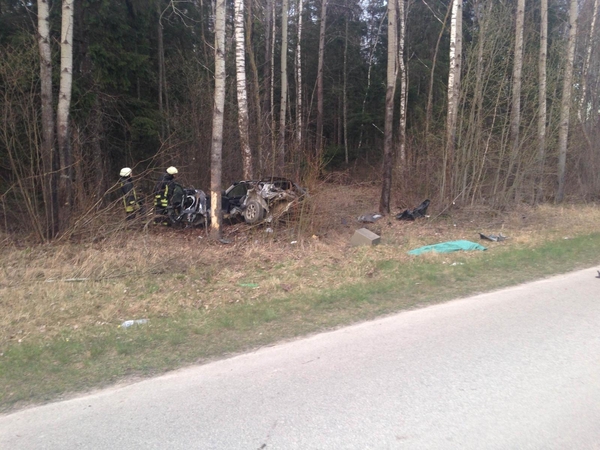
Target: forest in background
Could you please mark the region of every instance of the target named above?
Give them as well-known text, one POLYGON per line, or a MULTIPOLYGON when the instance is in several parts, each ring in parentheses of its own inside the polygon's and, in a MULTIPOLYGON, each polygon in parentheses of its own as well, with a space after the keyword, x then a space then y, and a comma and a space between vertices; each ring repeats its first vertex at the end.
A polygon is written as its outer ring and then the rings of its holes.
POLYGON ((480 204, 499 209, 518 202, 536 203, 569 200, 595 201, 600 191, 599 96, 598 0, 395 0, 390 3, 349 0, 215 0, 0 0, 0 226, 9 234, 32 230, 40 241, 55 238, 92 213, 111 205, 120 167, 132 166, 140 184, 147 189, 168 165, 177 165, 185 183, 209 191, 214 154, 213 109, 215 98, 217 12, 224 10, 225 98, 221 136, 222 189, 234 180, 274 175, 291 177, 303 183, 333 171, 353 172, 369 166, 382 182, 382 210, 389 210, 389 195, 399 199, 429 197, 459 204, 480 204), (47 33, 43 31, 40 8, 47 8, 47 33), (240 102, 240 92, 245 91, 247 106, 240 102))

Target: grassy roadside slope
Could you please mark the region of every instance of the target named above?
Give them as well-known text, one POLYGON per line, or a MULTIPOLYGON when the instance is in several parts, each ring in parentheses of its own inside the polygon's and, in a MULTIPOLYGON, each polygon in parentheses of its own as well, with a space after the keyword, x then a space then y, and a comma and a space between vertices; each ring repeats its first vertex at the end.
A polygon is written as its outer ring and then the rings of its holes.
POLYGON ((100 248, 15 249, 11 264, 4 266, 0 287, 3 332, 0 344, 0 409, 6 411, 115 383, 158 374, 168 370, 287 339, 404 310, 511 285, 600 263, 600 231, 594 228, 600 212, 591 207, 572 224, 566 219, 574 215, 564 210, 540 211, 540 218, 554 214, 549 224, 539 218, 523 225, 523 215, 505 222, 501 230, 512 238, 502 243, 487 243, 488 251, 409 257, 405 252, 419 245, 461 238, 474 239, 476 227, 468 225, 473 219, 412 223, 388 222, 376 226, 383 237, 381 246, 352 248, 346 242, 354 227, 343 233, 329 232, 296 240, 282 232, 265 240, 263 230, 250 230, 239 243, 223 247, 199 241, 200 234, 188 234, 173 244, 174 237, 126 235, 126 239, 100 248), (149 323, 124 329, 118 326, 123 319, 148 318, 149 323), (178 259, 168 258, 177 244, 178 259), (172 242, 167 252, 165 242, 172 242))

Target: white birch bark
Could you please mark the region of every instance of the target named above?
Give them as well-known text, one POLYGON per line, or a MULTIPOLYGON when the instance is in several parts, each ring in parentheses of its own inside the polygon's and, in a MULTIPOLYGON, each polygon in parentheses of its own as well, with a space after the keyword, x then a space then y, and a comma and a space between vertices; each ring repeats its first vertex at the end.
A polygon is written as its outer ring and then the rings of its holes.
POLYGON ((297 19, 297 32, 296 55, 296 60, 295 58, 296 66, 295 70, 296 76, 296 145, 299 152, 303 147, 302 139, 303 137, 303 117, 302 110, 303 106, 302 97, 303 93, 302 88, 302 56, 301 52, 302 48, 301 42, 302 34, 302 24, 303 0, 298 0, 297 9, 298 18, 297 19))
MULTIPOLYGON (((60 45, 60 90, 58 96, 57 119, 58 135, 58 145, 60 156, 61 171, 64 171, 70 164, 68 152, 69 120, 69 112, 71 105, 71 89, 73 82, 73 6, 74 0, 63 0, 62 5, 62 15, 60 45)), ((62 173, 61 177, 66 176, 62 173)))
POLYGON ((570 0, 569 25, 569 33, 565 71, 563 82, 559 128, 558 141, 558 188, 556 197, 556 201, 560 203, 564 200, 565 188, 566 160, 567 150, 567 142, 569 127, 569 120, 571 104, 573 73, 574 60, 577 31, 578 7, 577 0, 570 0))
POLYGON ((243 166, 243 177, 247 180, 253 179, 253 167, 252 154, 249 141, 249 119, 247 95, 246 80, 245 47, 244 24, 244 0, 235 0, 234 6, 235 10, 235 16, 234 20, 235 26, 235 48, 236 70, 237 99, 238 103, 238 125, 243 166))
POLYGON ((546 146, 547 98, 547 48, 548 26, 548 0, 540 0, 540 42, 538 66, 539 80, 539 89, 538 94, 539 98, 538 125, 537 133, 538 137, 538 180, 536 192, 536 202, 543 200, 543 178, 546 153, 546 146))
POLYGON ((599 0, 594 0, 593 7, 592 17, 590 26, 588 42, 586 48, 586 54, 581 76, 581 94, 578 113, 579 119, 582 123, 586 120, 588 115, 586 98, 587 94, 587 79, 590 66, 592 51, 595 46, 595 35, 596 21, 598 13, 599 0))
POLYGON ((304 0, 298 0, 298 30, 296 46, 296 148, 301 152, 304 146, 302 139, 303 133, 302 112, 303 105, 302 98, 303 93, 302 90, 302 15, 304 8, 304 0))
POLYGON ((57 112, 57 134, 60 164, 59 197, 60 195, 61 208, 70 206, 71 198, 71 172, 72 160, 70 152, 69 133, 69 121, 72 87, 73 59, 73 30, 74 0, 62 0, 61 38, 60 45, 61 49, 60 78, 60 82, 57 112))
POLYGON ((41 111, 42 115, 42 132, 41 155, 43 174, 43 193, 46 215, 46 237, 49 239, 54 237, 58 231, 58 210, 53 162, 54 154, 54 129, 55 125, 52 101, 52 61, 50 41, 49 12, 48 0, 37 0, 38 12, 38 44, 40 56, 41 111))
POLYGON ((444 170, 441 193, 443 198, 447 194, 452 195, 453 188, 452 171, 454 160, 454 156, 459 96, 460 88, 461 63, 462 53, 462 41, 461 37, 462 29, 462 0, 454 0, 452 5, 450 43, 450 66, 448 82, 448 110, 447 117, 446 150, 444 160, 444 170))
POLYGON ((400 92, 399 143, 400 161, 403 167, 406 162, 406 122, 407 100, 408 81, 407 70, 407 66, 404 58, 405 48, 406 26, 405 0, 398 0, 398 10, 400 31, 399 34, 398 57, 400 76, 400 92))
MULTIPOLYGON (((52 106, 52 61, 50 41, 49 16, 49 9, 48 0, 38 0, 38 43, 40 55, 41 106, 42 112, 42 132, 44 155, 51 157, 54 135, 54 118, 52 106)), ((51 165, 43 168, 47 174, 52 170, 51 165)))
POLYGON ((215 239, 221 239, 221 227, 222 223, 221 206, 222 151, 223 136, 225 94, 225 25, 226 5, 225 0, 216 0, 215 13, 215 89, 214 94, 213 117, 211 152, 211 236, 215 239))
POLYGON ((283 0, 282 5, 281 30, 282 36, 280 64, 281 90, 279 123, 278 154, 278 162, 277 167, 279 174, 284 174, 285 154, 286 117, 287 107, 288 88, 287 67, 288 35, 288 0, 283 0))

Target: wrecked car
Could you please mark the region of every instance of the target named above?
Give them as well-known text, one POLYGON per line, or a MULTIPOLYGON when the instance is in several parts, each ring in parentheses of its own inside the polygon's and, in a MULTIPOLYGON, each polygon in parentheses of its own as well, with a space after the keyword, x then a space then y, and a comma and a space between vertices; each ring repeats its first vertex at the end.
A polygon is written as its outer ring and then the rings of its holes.
POLYGON ((265 220, 269 222, 280 218, 307 196, 306 190, 287 178, 269 177, 258 180, 248 180, 236 182, 224 191, 222 195, 222 206, 224 219, 233 219, 242 218, 247 223, 253 224, 265 220))
POLYGON ((207 226, 209 222, 209 217, 207 205, 207 197, 203 190, 191 188, 180 188, 180 193, 173 196, 168 207, 166 209, 165 219, 168 219, 168 224, 175 226, 195 227, 200 226, 207 226))

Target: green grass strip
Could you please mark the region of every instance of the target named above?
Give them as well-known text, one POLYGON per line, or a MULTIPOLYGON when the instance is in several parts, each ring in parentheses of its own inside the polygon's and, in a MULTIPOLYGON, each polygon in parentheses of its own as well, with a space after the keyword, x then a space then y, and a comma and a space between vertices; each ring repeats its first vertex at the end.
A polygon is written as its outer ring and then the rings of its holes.
POLYGON ((122 329, 118 327, 89 328, 71 336, 67 333, 52 341, 12 342, 0 351, 0 410, 7 411, 33 403, 55 400, 69 393, 81 392, 133 377, 144 377, 279 341, 377 317, 382 315, 505 287, 551 275, 591 266, 600 262, 600 232, 575 238, 550 241, 536 247, 516 248, 499 245, 477 255, 455 254, 431 258, 413 257, 407 264, 392 260, 378 262, 378 276, 354 284, 309 295, 289 295, 254 304, 232 304, 212 311, 194 310, 174 318, 152 319, 148 324, 122 329), (451 258, 454 264, 442 263, 451 258))

